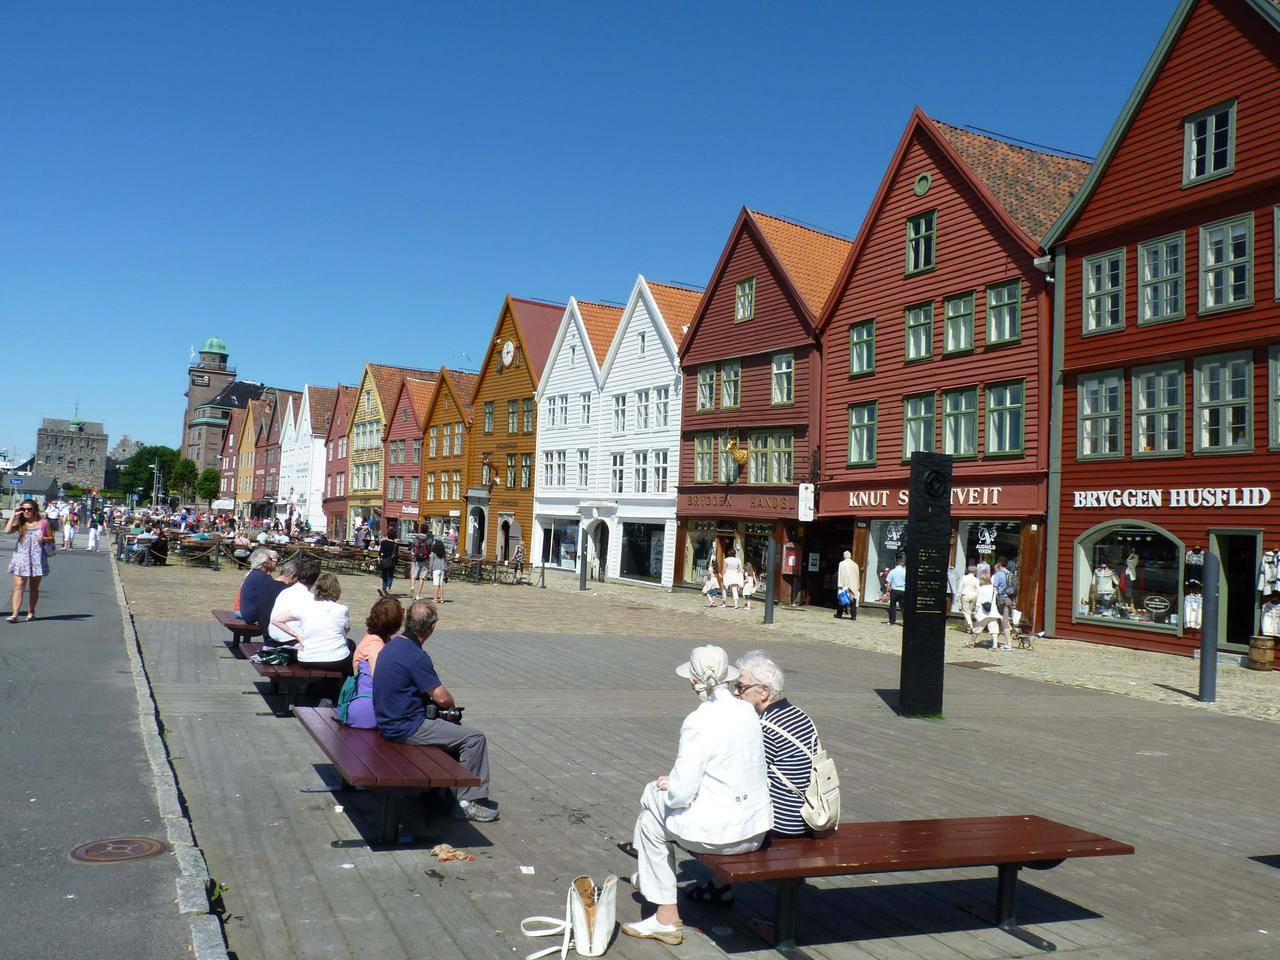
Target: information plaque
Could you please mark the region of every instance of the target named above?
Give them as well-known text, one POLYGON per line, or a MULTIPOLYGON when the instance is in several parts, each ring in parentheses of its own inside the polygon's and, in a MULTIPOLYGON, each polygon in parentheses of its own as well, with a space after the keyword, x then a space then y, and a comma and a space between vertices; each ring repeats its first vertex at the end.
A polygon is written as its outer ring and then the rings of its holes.
POLYGON ((947 574, 951 534, 952 457, 944 455, 916 452, 911 455, 910 489, 906 542, 906 581, 899 703, 899 712, 905 716, 933 716, 942 714, 944 677, 947 574))

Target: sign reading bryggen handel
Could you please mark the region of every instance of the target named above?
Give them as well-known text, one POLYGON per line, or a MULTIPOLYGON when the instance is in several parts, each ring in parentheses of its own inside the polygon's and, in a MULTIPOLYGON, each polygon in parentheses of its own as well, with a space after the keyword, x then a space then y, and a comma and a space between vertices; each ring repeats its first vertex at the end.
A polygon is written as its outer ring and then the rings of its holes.
POLYGON ((1096 490, 1074 491, 1073 506, 1080 509, 1143 508, 1254 508, 1266 506, 1271 500, 1271 490, 1262 487, 1228 488, 1119 488, 1096 490))

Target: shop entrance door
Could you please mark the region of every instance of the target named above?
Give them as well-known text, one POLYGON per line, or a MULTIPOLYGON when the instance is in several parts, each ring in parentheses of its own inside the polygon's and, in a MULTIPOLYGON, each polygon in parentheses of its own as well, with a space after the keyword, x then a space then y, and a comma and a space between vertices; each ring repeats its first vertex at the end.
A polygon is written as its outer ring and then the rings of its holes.
POLYGON ((722 571, 724 558, 731 554, 736 554, 736 539, 734 535, 728 535, 722 534, 717 537, 718 542, 718 546, 714 569, 719 575, 722 571))
POLYGON ((1252 635, 1256 632, 1258 603, 1257 582, 1260 560, 1260 534, 1256 531, 1232 531, 1211 531, 1211 549, 1220 562, 1220 598, 1218 643, 1220 648, 1233 651, 1246 652, 1252 635))

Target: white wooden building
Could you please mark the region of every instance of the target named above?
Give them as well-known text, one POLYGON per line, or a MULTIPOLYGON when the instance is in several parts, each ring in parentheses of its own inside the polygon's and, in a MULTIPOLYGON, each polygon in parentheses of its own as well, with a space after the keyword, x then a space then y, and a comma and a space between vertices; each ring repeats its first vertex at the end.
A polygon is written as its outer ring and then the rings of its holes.
POLYGON ((325 438, 333 413, 337 392, 335 388, 307 385, 300 398, 291 397, 285 413, 281 434, 279 489, 276 506, 277 515, 284 521, 290 513, 301 515, 315 531, 324 531, 326 523, 323 505, 325 473, 325 438))

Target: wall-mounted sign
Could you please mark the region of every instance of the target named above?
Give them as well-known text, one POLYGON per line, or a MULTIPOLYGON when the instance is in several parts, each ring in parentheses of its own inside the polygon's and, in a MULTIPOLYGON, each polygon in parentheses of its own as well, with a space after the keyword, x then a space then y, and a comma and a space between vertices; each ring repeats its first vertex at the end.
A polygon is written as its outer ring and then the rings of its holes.
MULTIPOLYGON (((899 506, 907 506, 909 502, 909 489, 903 488, 895 490, 885 489, 850 491, 848 506, 852 508, 886 507, 893 503, 899 506)), ((1000 506, 1003 486, 959 486, 952 488, 951 497, 953 506, 1000 506)))
POLYGON ((1146 610, 1154 615, 1160 615, 1168 613, 1171 607, 1171 603, 1166 597, 1154 594, 1145 597, 1143 601, 1143 606, 1146 610))
POLYGON ((210 385, 210 377, 208 374, 198 373, 193 373, 191 376, 191 382, 193 386, 206 387, 210 385))
POLYGON ((1267 505, 1271 500, 1271 491, 1267 488, 1259 487, 1233 488, 1119 488, 1078 491, 1073 492, 1073 507, 1080 509, 1113 509, 1119 507, 1146 509, 1167 507, 1174 508, 1255 508, 1267 505))
POLYGON ((813 483, 801 483, 798 487, 798 520, 802 522, 809 522, 814 519, 815 495, 815 488, 813 483))
POLYGON ((820 563, 820 554, 816 552, 810 552, 807 557, 808 569, 809 572, 818 572, 820 563))
POLYGON ((401 513, 404 515, 417 516, 419 512, 418 506, 415 506, 406 504, 401 507, 401 513))

